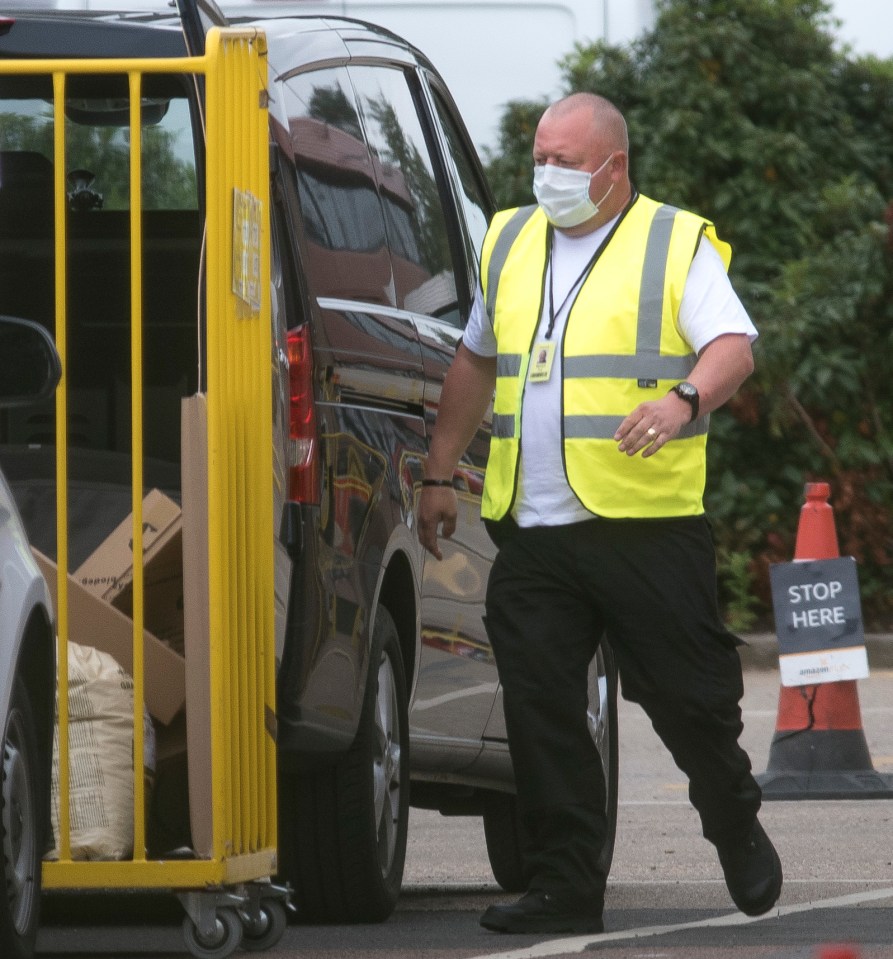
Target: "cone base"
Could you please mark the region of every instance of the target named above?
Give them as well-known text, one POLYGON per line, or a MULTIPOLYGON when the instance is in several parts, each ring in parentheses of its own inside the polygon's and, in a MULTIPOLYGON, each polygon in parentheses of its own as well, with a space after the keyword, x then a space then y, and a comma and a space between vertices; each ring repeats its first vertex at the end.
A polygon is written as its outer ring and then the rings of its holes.
POLYGON ((864 731, 859 729, 832 729, 787 731, 775 732, 770 748, 766 773, 780 772, 789 773, 857 773, 874 770, 864 731))
POLYGON ((893 799, 893 776, 884 775, 870 769, 862 772, 841 771, 833 772, 786 772, 778 773, 768 772, 755 777, 762 790, 764 801, 804 800, 893 799))

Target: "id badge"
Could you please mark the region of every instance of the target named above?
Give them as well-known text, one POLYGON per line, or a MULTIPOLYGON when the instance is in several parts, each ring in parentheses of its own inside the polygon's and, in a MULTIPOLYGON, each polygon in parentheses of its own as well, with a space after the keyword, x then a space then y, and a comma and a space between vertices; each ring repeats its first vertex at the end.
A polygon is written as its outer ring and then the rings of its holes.
POLYGON ((548 341, 543 341, 535 345, 532 356, 529 377, 530 383, 546 382, 550 379, 555 352, 555 343, 548 341))

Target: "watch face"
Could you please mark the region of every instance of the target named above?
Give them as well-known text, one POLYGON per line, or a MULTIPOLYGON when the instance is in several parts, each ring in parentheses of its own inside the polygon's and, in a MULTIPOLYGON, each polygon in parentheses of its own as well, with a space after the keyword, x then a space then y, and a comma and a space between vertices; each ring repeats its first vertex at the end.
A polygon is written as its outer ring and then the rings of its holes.
POLYGON ((680 394, 683 398, 691 398, 698 395, 697 389, 692 384, 685 382, 681 382, 675 388, 676 392, 680 394))

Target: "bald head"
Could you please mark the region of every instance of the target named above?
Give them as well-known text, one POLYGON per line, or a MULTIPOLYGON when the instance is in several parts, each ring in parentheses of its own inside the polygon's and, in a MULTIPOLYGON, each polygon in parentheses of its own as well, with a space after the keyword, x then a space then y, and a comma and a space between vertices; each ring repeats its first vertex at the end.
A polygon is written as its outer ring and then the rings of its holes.
POLYGON ((605 141, 613 145, 613 149, 619 150, 628 154, 629 146, 627 124, 619 109, 609 100, 599 95, 586 92, 580 92, 571 94, 549 106, 543 114, 543 120, 547 117, 561 118, 578 111, 585 111, 590 117, 593 127, 601 132, 605 141))

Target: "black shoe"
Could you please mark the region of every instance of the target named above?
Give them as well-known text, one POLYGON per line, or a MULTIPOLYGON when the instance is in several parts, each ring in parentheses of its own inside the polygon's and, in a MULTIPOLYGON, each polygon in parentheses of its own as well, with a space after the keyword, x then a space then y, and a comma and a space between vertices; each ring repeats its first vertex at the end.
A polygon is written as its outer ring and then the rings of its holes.
POLYGON ((719 844, 717 848, 727 887, 734 903, 745 914, 751 916, 761 915, 770 910, 779 898, 782 886, 782 869, 780 860, 774 847, 759 822, 755 820, 749 836, 744 840, 719 844))
POLYGON ((572 905, 548 893, 540 891, 531 891, 514 903, 490 906, 481 917, 480 923, 485 929, 505 933, 602 933, 604 929, 600 908, 572 905))

